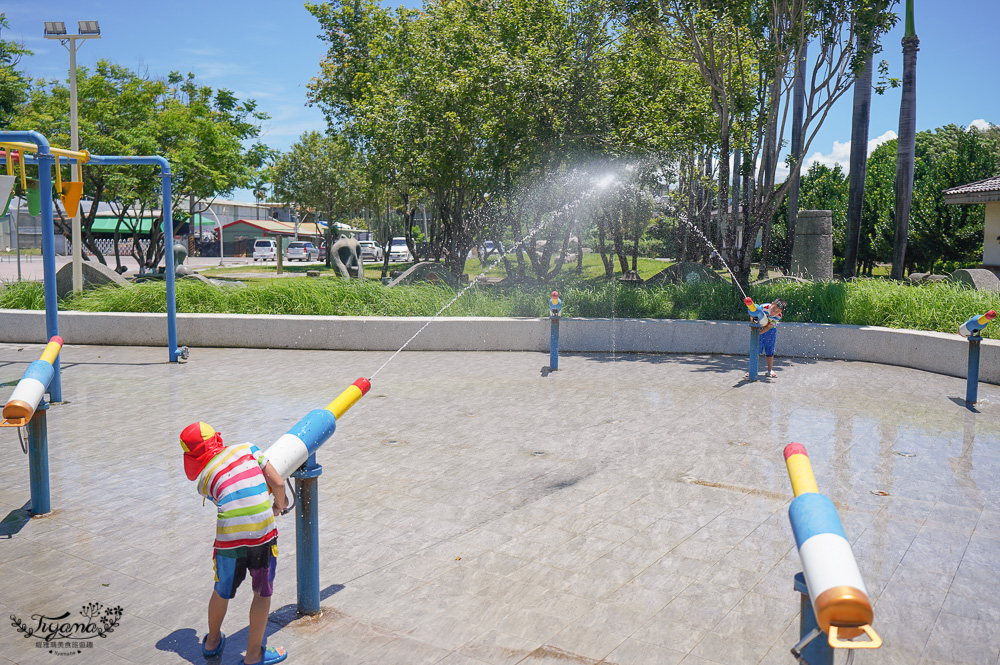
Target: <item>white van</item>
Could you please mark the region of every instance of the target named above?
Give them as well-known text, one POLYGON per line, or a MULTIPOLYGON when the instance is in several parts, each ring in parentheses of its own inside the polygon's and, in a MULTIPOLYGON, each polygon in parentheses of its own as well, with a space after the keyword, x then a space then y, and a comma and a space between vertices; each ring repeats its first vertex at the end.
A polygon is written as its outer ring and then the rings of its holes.
POLYGON ((413 261, 413 257, 409 251, 405 237, 393 237, 389 249, 389 258, 390 262, 404 262, 413 261))
POLYGON ((271 239, 259 239, 254 242, 253 259, 255 262, 259 260, 266 261, 276 261, 277 257, 277 244, 275 240, 271 239))

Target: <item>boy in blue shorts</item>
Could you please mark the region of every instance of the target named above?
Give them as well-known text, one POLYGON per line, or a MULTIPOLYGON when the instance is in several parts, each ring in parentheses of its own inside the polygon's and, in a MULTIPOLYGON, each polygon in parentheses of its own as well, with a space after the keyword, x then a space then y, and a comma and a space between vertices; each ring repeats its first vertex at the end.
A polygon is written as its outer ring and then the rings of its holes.
POLYGON ((206 423, 196 422, 185 428, 180 435, 181 446, 184 451, 184 467, 188 479, 196 481, 198 492, 215 503, 218 508, 216 535, 214 550, 215 585, 208 607, 208 632, 203 640, 203 657, 210 658, 221 656, 226 639, 221 627, 231 598, 249 573, 254 596, 251 602, 246 656, 239 665, 275 665, 288 656, 283 648, 263 647, 277 558, 277 531, 274 519, 286 506, 284 482, 274 467, 255 445, 249 444, 223 446, 221 435, 206 423), (274 493, 273 505, 268 491, 274 493))
POLYGON ((759 353, 764 353, 767 361, 767 370, 765 375, 769 378, 776 378, 773 368, 776 338, 776 326, 781 319, 783 312, 787 305, 784 299, 778 298, 768 304, 763 305, 763 309, 767 313, 768 319, 767 325, 763 326, 760 331, 760 342, 759 353))

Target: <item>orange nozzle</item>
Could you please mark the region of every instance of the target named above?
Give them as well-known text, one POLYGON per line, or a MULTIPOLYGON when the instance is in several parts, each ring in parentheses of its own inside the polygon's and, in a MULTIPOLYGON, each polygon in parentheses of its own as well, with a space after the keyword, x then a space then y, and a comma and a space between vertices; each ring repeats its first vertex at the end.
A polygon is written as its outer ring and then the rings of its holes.
POLYGON ((754 307, 754 304, 752 298, 748 297, 747 296, 744 300, 745 305, 748 307, 754 307))

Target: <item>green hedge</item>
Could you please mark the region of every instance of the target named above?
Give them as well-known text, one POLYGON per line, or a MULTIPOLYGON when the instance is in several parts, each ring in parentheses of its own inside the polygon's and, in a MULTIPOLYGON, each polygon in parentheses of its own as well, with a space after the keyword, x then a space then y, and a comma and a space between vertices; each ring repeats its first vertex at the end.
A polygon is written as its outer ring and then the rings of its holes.
MULTIPOLYGON (((760 303, 781 297, 789 302, 783 321, 869 325, 956 333, 959 325, 973 315, 1000 308, 1000 294, 979 292, 954 284, 939 282, 915 287, 878 279, 862 279, 848 282, 770 284, 752 287, 748 294, 760 303)), ((422 284, 389 288, 374 280, 354 281, 326 278, 290 278, 252 283, 246 286, 214 286, 193 280, 177 281, 177 308, 178 312, 218 313, 380 316, 433 316, 455 296, 454 289, 422 284)), ((637 287, 606 283, 595 286, 555 284, 563 297, 563 316, 727 320, 746 320, 741 294, 729 282, 637 287)), ((472 287, 443 313, 448 316, 493 316, 538 317, 547 315, 548 286, 499 288, 472 287)), ((131 312, 166 312, 165 283, 146 282, 127 288, 109 287, 88 291, 59 303, 63 310, 131 312)), ((32 282, 9 282, 0 287, 0 309, 44 309, 42 285, 32 282)), ((1000 339, 1000 326, 992 324, 983 336, 1000 339)))

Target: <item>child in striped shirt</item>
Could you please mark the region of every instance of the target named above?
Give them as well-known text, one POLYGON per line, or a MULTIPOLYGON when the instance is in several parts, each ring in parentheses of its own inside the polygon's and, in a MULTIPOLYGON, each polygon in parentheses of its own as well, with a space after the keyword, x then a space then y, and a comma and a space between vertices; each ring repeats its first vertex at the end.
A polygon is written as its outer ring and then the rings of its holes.
POLYGON ((220 629, 230 601, 249 571, 254 597, 251 603, 246 656, 240 665, 273 665, 288 657, 284 648, 262 647, 275 576, 277 552, 277 530, 274 519, 286 506, 284 482, 273 466, 256 446, 248 443, 228 447, 223 445, 221 435, 206 423, 198 422, 187 426, 179 436, 184 453, 184 467, 188 479, 196 481, 198 492, 215 503, 218 508, 216 535, 214 546, 215 585, 208 607, 209 630, 203 641, 203 655, 207 658, 220 656, 225 646, 225 636, 220 629), (273 504, 268 491, 273 493, 273 504))

